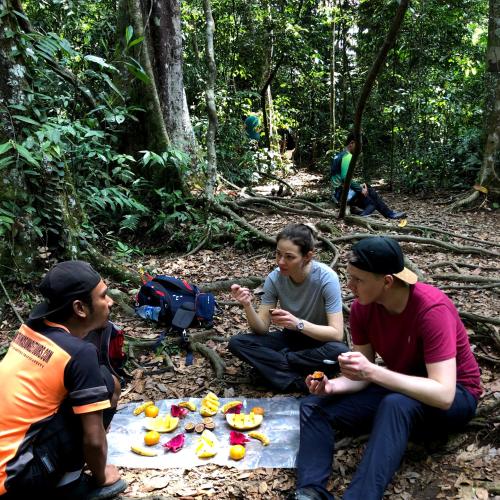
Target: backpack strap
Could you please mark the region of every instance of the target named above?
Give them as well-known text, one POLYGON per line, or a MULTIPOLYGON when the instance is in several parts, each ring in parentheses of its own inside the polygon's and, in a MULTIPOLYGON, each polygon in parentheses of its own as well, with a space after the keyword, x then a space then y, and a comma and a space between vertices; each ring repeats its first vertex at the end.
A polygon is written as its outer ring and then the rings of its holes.
POLYGON ((336 154, 332 160, 330 172, 330 177, 332 177, 336 175, 341 175, 341 169, 342 161, 343 157, 348 153, 345 150, 341 152, 337 154, 336 154))
POLYGON ((111 364, 109 356, 109 348, 113 326, 113 325, 109 320, 104 328, 91 331, 84 339, 86 341, 91 343, 95 345, 98 351, 98 356, 99 364, 105 366, 113 373, 115 373, 111 364))
POLYGON ((164 275, 158 275, 151 281, 158 283, 165 288, 173 290, 177 290, 196 296, 199 292, 199 288, 187 282, 186 280, 164 275))

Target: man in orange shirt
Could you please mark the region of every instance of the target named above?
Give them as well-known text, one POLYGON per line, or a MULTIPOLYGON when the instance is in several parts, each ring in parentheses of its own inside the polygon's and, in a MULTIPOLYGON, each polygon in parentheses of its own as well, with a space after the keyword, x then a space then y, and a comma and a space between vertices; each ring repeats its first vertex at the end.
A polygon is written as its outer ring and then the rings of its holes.
POLYGON ((98 274, 88 263, 81 261, 66 261, 55 265, 43 279, 39 289, 46 300, 32 311, 28 321, 20 327, 0 365, 2 416, 0 420, 0 499, 24 498, 30 494, 53 498, 109 498, 123 491, 127 486, 114 465, 107 464, 107 450, 106 429, 112 418, 120 392, 119 381, 104 367, 99 365, 96 347, 83 339, 90 332, 107 324, 113 300, 107 295, 107 287, 98 274), (92 476, 81 473, 85 462, 92 476))

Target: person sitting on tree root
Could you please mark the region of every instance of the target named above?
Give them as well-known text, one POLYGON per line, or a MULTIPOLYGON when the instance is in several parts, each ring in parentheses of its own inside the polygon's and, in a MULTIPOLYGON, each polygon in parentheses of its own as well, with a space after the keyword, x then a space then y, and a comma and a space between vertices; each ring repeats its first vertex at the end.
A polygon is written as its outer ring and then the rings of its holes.
POLYGON ((107 465, 107 449, 106 430, 114 414, 120 393, 120 383, 104 366, 100 366, 95 345, 82 339, 92 331, 106 326, 113 301, 107 294, 107 287, 98 274, 88 263, 81 261, 66 261, 55 265, 42 280, 39 290, 46 300, 32 311, 27 323, 21 326, 0 365, 2 416, 0 420, 0 499, 49 498, 73 499, 110 498, 125 490, 127 486, 114 465, 107 465), (86 462, 92 476, 81 473, 86 462))
POLYGON ((276 260, 279 267, 268 275, 264 284, 264 292, 258 314, 253 307, 251 290, 236 284, 231 285, 232 296, 243 305, 247 319, 253 334, 241 334, 232 337, 229 342, 229 350, 238 357, 253 366, 266 383, 276 390, 284 392, 309 392, 303 378, 314 370, 321 370, 331 375, 338 372, 338 366, 322 364, 325 359, 336 361, 339 354, 348 350, 346 345, 341 342, 343 338, 343 318, 340 286, 337 274, 328 266, 313 259, 315 242, 312 228, 304 224, 292 224, 285 227, 277 236, 276 260), (283 330, 268 332, 271 323, 283 330))
MULTIPOLYGON (((360 210, 359 216, 367 216, 371 214, 376 210, 389 219, 401 219, 406 217, 406 213, 401 211, 395 211, 390 209, 376 190, 369 185, 352 181, 349 190, 347 200, 348 205, 356 207, 360 210)), ((347 137, 344 150, 335 155, 332 161, 330 172, 331 181, 333 192, 332 197, 336 202, 340 201, 342 194, 342 188, 352 158, 352 154, 355 144, 355 136, 352 131, 347 137)))
POLYGON ((300 500, 317 500, 333 498, 326 488, 331 469, 335 444, 335 432, 339 430, 349 434, 371 434, 361 462, 343 496, 344 500, 380 500, 402 460, 410 435, 418 439, 440 436, 461 429, 474 416, 481 389, 479 368, 471 349, 467 332, 453 303, 443 292, 433 286, 417 282, 416 275, 404 267, 403 253, 395 240, 383 237, 370 237, 360 241, 352 249, 347 268, 349 279, 348 286, 356 298, 351 308, 350 321, 353 351, 338 356, 342 376, 329 380, 325 377, 318 382, 308 376, 306 381, 311 393, 300 405, 300 441, 297 462, 297 488, 294 497, 300 500), (386 366, 375 363, 375 353, 381 357, 386 366))

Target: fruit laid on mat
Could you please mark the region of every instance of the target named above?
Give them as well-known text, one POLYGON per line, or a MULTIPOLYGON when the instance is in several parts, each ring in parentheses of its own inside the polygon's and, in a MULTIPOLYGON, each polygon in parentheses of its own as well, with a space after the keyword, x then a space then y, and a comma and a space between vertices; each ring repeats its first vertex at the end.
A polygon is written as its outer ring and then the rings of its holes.
POLYGON ((194 412, 197 409, 195 403, 188 401, 183 401, 179 403, 178 406, 182 408, 186 408, 190 411, 194 412))
POLYGON ((234 460, 241 460, 245 455, 245 447, 242 445, 238 444, 236 445, 231 445, 229 448, 229 457, 234 460))
POLYGON ((225 404, 221 407, 221 411, 223 414, 232 413, 240 413, 242 406, 243 408, 243 403, 240 401, 232 401, 225 404))
POLYGON ((255 428, 261 425, 263 419, 263 415, 255 414, 251 412, 248 414, 241 413, 239 414, 226 414, 226 420, 229 425, 234 428, 240 430, 247 430, 255 428))
POLYGON ((195 425, 197 425, 193 422, 187 422, 184 427, 184 430, 188 433, 190 433, 194 431, 195 429, 195 425))
POLYGON ((189 409, 182 407, 179 405, 172 405, 170 411, 172 417, 178 417, 182 419, 183 418, 189 413, 189 409))
POLYGON ((216 436, 209 430, 204 430, 199 438, 198 438, 195 450, 196 455, 200 458, 208 458, 213 456, 218 452, 219 442, 216 436))
POLYGON ((131 447, 131 451, 139 455, 148 457, 152 457, 157 456, 157 452, 152 450, 146 449, 140 446, 132 445, 131 447))
POLYGON ((270 444, 270 439, 264 434, 260 432, 254 431, 252 431, 248 433, 249 438, 250 437, 258 440, 265 446, 266 446, 270 444))
POLYGON ((150 405, 146 407, 144 411, 145 416, 148 417, 154 418, 158 416, 159 412, 159 408, 157 406, 153 405, 150 405))
POLYGON ((210 392, 201 400, 200 414, 204 417, 212 416, 216 415, 220 404, 218 397, 214 393, 210 392))
POLYGON ((173 431, 178 425, 179 421, 179 417, 172 417, 171 415, 167 415, 163 417, 150 418, 146 418, 144 425, 146 429, 156 431, 160 433, 165 433, 173 431))
POLYGON ((242 433, 238 431, 230 431, 230 437, 229 439, 230 445, 242 445, 244 446, 246 442, 249 442, 250 440, 246 438, 245 434, 242 433))
POLYGON ((134 409, 133 412, 134 415, 137 416, 144 412, 147 407, 155 405, 153 401, 148 401, 143 403, 134 409))
POLYGON ((260 407, 255 407, 250 411, 256 415, 262 415, 262 417, 265 413, 265 412, 264 408, 260 407))
POLYGON ((185 440, 185 435, 183 434, 179 434, 167 442, 162 445, 165 449, 165 451, 170 451, 174 453, 176 453, 184 446, 185 440))
POLYGON ((151 446, 157 444, 160 440, 160 433, 154 430, 151 430, 146 433, 144 437, 144 442, 147 446, 151 446))

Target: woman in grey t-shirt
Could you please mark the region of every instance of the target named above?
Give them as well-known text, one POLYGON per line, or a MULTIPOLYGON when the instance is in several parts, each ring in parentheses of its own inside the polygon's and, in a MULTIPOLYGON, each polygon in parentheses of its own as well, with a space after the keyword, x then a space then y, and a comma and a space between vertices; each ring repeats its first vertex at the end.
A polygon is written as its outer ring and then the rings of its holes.
POLYGON ((278 267, 267 276, 264 286, 264 293, 258 312, 253 308, 251 291, 236 284, 231 286, 232 296, 243 305, 252 334, 240 334, 230 338, 229 347, 231 352, 254 367, 259 374, 277 391, 308 391, 303 378, 317 369, 331 376, 338 370, 337 366, 323 363, 325 359, 335 361, 340 353, 348 351, 347 345, 343 344, 343 321, 340 285, 337 274, 329 267, 313 259, 315 242, 312 229, 304 224, 292 224, 285 227, 277 236, 276 260, 278 267), (270 323, 283 330, 269 332, 270 323))

